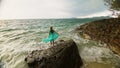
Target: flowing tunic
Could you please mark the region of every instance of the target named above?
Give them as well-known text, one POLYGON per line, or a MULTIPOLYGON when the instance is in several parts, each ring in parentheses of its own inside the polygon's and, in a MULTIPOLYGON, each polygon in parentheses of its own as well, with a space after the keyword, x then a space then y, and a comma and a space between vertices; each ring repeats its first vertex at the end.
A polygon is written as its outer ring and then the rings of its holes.
POLYGON ((55 32, 50 32, 49 37, 47 38, 42 39, 43 42, 49 42, 53 41, 57 39, 59 35, 55 32))

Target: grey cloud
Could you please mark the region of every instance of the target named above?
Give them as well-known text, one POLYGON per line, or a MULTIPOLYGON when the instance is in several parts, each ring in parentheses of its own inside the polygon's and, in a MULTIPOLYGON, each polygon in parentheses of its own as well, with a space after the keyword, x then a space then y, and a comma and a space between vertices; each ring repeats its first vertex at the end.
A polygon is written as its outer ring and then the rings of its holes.
POLYGON ((91 14, 104 11, 108 9, 107 8, 104 4, 104 1, 102 0, 66 0, 72 2, 70 4, 72 5, 68 7, 71 8, 68 10, 69 14, 70 12, 73 17, 79 16, 82 16, 91 14))
MULTIPOLYGON (((3 18, 50 18, 50 17, 54 18, 59 17, 57 18, 68 17, 74 17, 87 16, 95 13, 102 12, 106 10, 107 10, 107 8, 104 4, 104 1, 102 0, 0 0, 0 5, 2 1, 2 3, 3 7, 2 5, 2 12, 0 8, 0 15, 1 13, 0 17, 3 18), (14 14, 10 14, 13 12, 14 12, 14 14)), ((0 7, 1 9, 1 5, 0 7)))

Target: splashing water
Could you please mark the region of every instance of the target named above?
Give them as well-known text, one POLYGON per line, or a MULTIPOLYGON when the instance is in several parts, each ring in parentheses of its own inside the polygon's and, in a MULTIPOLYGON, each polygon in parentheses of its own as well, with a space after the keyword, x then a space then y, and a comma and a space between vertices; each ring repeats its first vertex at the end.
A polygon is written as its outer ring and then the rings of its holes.
POLYGON ((91 40, 85 39, 82 37, 81 36, 81 35, 77 33, 73 33, 74 37, 73 38, 76 42, 78 45, 79 52, 82 59, 84 63, 84 68, 120 68, 120 64, 119 66, 120 62, 120 56, 117 55, 112 52, 106 44, 102 44, 99 42, 98 42, 91 40))
MULTIPOLYGON (((29 68, 24 60, 24 59, 28 53, 34 50, 39 50, 49 48, 49 43, 45 43, 41 42, 41 39, 47 37, 48 35, 50 25, 51 26, 55 27, 54 28, 60 35, 59 39, 63 39, 65 40, 71 38, 73 38, 76 42, 78 41, 80 46, 79 47, 80 54, 83 60, 87 62, 92 61, 97 61, 102 62, 100 58, 101 58, 101 54, 103 57, 105 56, 109 58, 115 57, 111 55, 112 52, 107 48, 102 47, 98 47, 96 43, 95 45, 96 42, 93 42, 87 41, 83 39, 72 34, 71 31, 73 30, 81 24, 87 22, 89 22, 97 19, 39 19, 41 20, 36 19, 32 19, 30 20, 4 20, 0 21, 0 59, 3 66, 3 68, 29 68), (76 40, 74 39, 79 38, 76 40), (102 52, 105 51, 105 53, 102 52), (97 53, 95 52, 98 51, 97 53)), ((103 63, 107 63, 107 60, 106 62, 103 63)), ((110 60, 113 61, 115 60, 110 60)))
POLYGON ((36 50, 44 49, 49 47, 49 43, 43 43, 42 44, 41 39, 47 37, 48 35, 49 27, 52 26, 53 26, 56 31, 60 34, 60 38, 58 39, 63 39, 63 38, 65 39, 67 35, 72 29, 73 28, 79 25, 76 25, 82 23, 81 20, 77 19, 50 19, 34 20, 30 19, 32 20, 4 20, 0 21, 0 58, 1 62, 5 63, 4 64, 3 67, 6 68, 28 68, 27 64, 25 63, 24 59, 28 53, 32 51, 38 49, 36 50))

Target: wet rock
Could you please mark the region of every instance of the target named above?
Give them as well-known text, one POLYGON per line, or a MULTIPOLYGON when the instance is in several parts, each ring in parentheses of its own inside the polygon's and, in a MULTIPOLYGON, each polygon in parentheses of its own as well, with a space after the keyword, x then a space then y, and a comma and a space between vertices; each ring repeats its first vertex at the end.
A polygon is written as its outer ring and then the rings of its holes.
POLYGON ((86 39, 91 39, 91 37, 89 35, 85 34, 83 34, 83 37, 86 39))
POLYGON ((3 64, 4 65, 1 61, 0 59, 0 68, 3 68, 3 64))
POLYGON ((97 41, 101 41, 102 43, 106 43, 110 48, 112 51, 119 55, 120 55, 120 18, 112 18, 110 19, 106 19, 95 21, 81 25, 78 30, 78 28, 76 28, 77 33, 78 32, 82 31, 80 32, 82 33, 78 33, 83 36, 86 35, 88 35, 84 37, 86 38, 87 37, 89 39, 97 41))
POLYGON ((63 41, 65 40, 61 40, 57 42, 56 41, 56 46, 54 46, 45 50, 40 50, 34 51, 28 55, 25 59, 25 60, 28 64, 29 68, 79 68, 81 67, 83 63, 80 56, 79 55, 78 49, 75 42, 73 40, 63 41))

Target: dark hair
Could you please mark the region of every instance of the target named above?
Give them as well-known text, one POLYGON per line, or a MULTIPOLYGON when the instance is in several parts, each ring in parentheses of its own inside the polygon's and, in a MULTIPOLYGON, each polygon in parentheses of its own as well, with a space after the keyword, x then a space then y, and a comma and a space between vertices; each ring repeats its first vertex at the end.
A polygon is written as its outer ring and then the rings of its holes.
POLYGON ((54 31, 52 25, 50 28, 50 32, 53 33, 54 31))
POLYGON ((51 33, 55 32, 53 31, 55 30, 50 30, 51 33))

